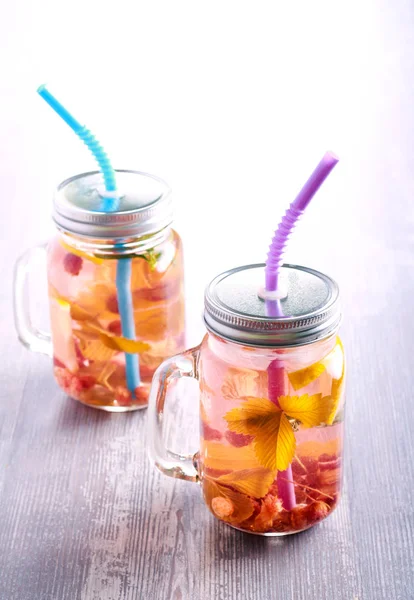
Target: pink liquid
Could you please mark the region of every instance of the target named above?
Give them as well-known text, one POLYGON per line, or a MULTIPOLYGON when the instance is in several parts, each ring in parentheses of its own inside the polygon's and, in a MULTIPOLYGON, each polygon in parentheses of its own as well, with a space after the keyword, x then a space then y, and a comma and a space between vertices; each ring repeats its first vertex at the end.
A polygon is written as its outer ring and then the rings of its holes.
MULTIPOLYGON (((335 336, 321 342, 297 348, 272 350, 248 347, 229 343, 209 333, 202 342, 200 366, 201 410, 202 423, 199 468, 205 500, 214 516, 239 529, 262 534, 286 534, 306 529, 328 516, 338 503, 341 487, 343 435, 343 386, 344 358, 342 346, 335 336), (268 400, 268 365, 275 360, 280 360, 285 372, 285 393, 291 400, 280 403, 291 408, 283 411, 286 427, 290 428, 291 444, 295 445, 290 462, 295 504, 291 511, 284 508, 279 487, 278 470, 265 464, 268 457, 281 456, 283 450, 276 443, 275 433, 280 417, 280 409, 268 400), (302 407, 309 411, 301 417, 296 411, 302 407), (319 407, 321 417, 327 422, 319 422, 319 407), (263 446, 268 450, 268 454, 261 452, 263 446)), ((279 472, 279 476, 285 477, 286 464, 279 472)))
POLYGON ((179 237, 173 230, 168 238, 153 249, 140 253, 144 256, 132 258, 131 286, 136 334, 136 340, 143 343, 136 348, 139 365, 141 384, 133 393, 127 389, 125 374, 125 352, 121 349, 123 342, 116 290, 116 267, 118 261, 114 258, 101 258, 79 249, 79 245, 74 242, 72 251, 70 236, 58 236, 51 243, 48 250, 48 274, 55 377, 61 388, 69 395, 85 404, 109 410, 131 410, 146 406, 152 375, 161 362, 184 348, 184 303, 182 245, 179 237))

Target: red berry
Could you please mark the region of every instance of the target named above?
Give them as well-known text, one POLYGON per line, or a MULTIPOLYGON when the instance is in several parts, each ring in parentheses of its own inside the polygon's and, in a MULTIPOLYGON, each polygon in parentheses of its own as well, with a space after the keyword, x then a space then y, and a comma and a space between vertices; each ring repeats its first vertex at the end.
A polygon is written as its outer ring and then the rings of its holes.
POLYGON ((307 472, 304 466, 300 463, 298 461, 294 461, 292 464, 292 470, 293 474, 297 477, 301 476, 307 473, 307 472))
POLYGON ((218 518, 224 519, 228 518, 234 513, 235 507, 231 500, 228 498, 218 496, 213 498, 211 502, 211 506, 213 511, 218 518))
POLYGON ((65 271, 73 276, 77 276, 82 268, 83 262, 81 257, 71 253, 66 253, 63 260, 63 263, 65 271))
POLYGON ((328 462, 336 459, 338 457, 334 454, 332 454, 324 453, 319 456, 319 462, 328 462))
POLYGON ((311 457, 303 456, 305 457, 301 457, 301 461, 302 463, 305 467, 308 473, 313 473, 317 471, 318 469, 318 464, 317 460, 311 457))
POLYGON ((137 404, 147 404, 148 402, 149 390, 150 390, 149 386, 141 385, 137 387, 136 387, 134 391, 135 399, 137 404))
POLYGON ((108 326, 108 331, 113 334, 119 337, 122 333, 122 329, 121 322, 120 320, 115 320, 111 322, 110 322, 108 326))
POLYGON ((64 390, 66 394, 76 399, 81 399, 82 393, 87 389, 91 387, 95 384, 95 380, 89 376, 84 376, 80 377, 69 372, 68 370, 57 367, 55 367, 54 370, 55 377, 60 387, 64 390))
POLYGON ((308 506, 305 504, 297 504, 290 512, 290 522, 293 529, 297 530, 301 530, 307 528, 309 524, 308 521, 308 506))
MULTIPOLYGON (((252 502, 254 507, 253 513, 251 517, 252 519, 258 515, 260 513, 261 509, 261 501, 258 500, 254 498, 252 498, 252 502)), ((250 521, 250 518, 249 519, 250 521)))
POLYGON ((278 513, 283 509, 282 501, 277 497, 276 497, 271 494, 268 494, 264 497, 263 502, 270 514, 274 516, 278 513))
POLYGON ((203 420, 202 425, 202 435, 205 441, 217 441, 221 440, 222 436, 221 432, 211 427, 206 423, 203 420))
POLYGON ((239 448, 250 444, 253 440, 253 436, 240 433, 232 432, 234 431, 226 430, 225 436, 228 442, 235 447, 239 448))
POLYGON ((106 305, 108 310, 113 313, 117 313, 119 312, 118 301, 116 294, 111 294, 107 299, 106 305))
POLYGON ((295 490, 295 495, 297 504, 307 503, 306 502, 308 498, 308 495, 304 489, 300 488, 297 487, 295 490))
POLYGON ((329 507, 326 503, 321 501, 316 501, 318 502, 314 502, 308 506, 307 513, 309 524, 318 522, 323 519, 328 515, 329 511, 329 507))
POLYGON ((92 388, 96 383, 96 378, 91 375, 85 374, 86 375, 81 375, 79 376, 79 380, 81 385, 84 390, 92 388))
POLYGON ((118 386, 115 391, 115 398, 117 402, 120 406, 130 406, 131 404, 132 398, 131 394, 128 389, 121 387, 123 386, 118 386))
POLYGON ((319 478, 317 473, 309 473, 306 477, 304 481, 304 486, 316 488, 319 484, 319 478))
POLYGON ((72 397, 76 399, 80 399, 81 394, 84 390, 83 384, 80 378, 74 375, 73 374, 70 384, 68 394, 72 397))
POLYGON ((276 497, 272 495, 268 494, 264 498, 261 503, 261 509, 259 515, 255 518, 254 525, 254 531, 265 532, 272 528, 273 522, 279 514, 283 509, 281 501, 276 497))

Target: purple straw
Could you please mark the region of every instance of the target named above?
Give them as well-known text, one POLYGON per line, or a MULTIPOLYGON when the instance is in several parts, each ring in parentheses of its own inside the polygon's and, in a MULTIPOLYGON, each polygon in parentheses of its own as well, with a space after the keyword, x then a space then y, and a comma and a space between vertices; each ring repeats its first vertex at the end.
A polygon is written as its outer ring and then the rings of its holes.
POLYGON ((275 233, 270 246, 267 258, 265 274, 265 286, 267 291, 277 291, 280 268, 283 262, 283 256, 288 239, 297 221, 321 185, 339 160, 333 153, 327 152, 286 212, 279 225, 275 233))
MULTIPOLYGON (((268 376, 268 391, 269 399, 273 402, 280 408, 278 397, 286 395, 285 372, 282 360, 276 359, 270 363, 267 370, 268 376)), ((278 471, 277 476, 278 495, 281 501, 284 509, 290 510, 296 506, 296 499, 293 478, 291 463, 285 471, 278 471)))
MULTIPOLYGON (((333 153, 327 152, 286 212, 275 233, 270 246, 265 272, 266 291, 276 291, 278 287, 280 268, 282 264, 285 247, 291 232, 299 218, 321 185, 339 160, 333 153)), ((285 372, 282 360, 276 359, 268 365, 268 398, 280 408, 278 397, 286 394, 285 372)), ((282 506, 287 510, 294 508, 296 504, 295 492, 291 465, 284 471, 279 471, 277 475, 278 494, 282 502, 282 506)), ((269 317, 283 317, 282 305, 279 300, 266 299, 266 312, 269 317)))

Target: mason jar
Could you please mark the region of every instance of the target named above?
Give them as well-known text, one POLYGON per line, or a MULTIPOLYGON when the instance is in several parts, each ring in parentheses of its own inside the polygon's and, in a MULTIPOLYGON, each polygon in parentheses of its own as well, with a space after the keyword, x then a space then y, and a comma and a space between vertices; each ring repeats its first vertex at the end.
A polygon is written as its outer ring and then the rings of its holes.
POLYGON ((55 235, 47 244, 27 251, 16 263, 14 291, 15 323, 20 340, 28 348, 52 356, 55 379, 66 394, 87 405, 105 410, 122 412, 142 408, 147 405, 150 382, 154 371, 163 360, 184 348, 184 314, 183 255, 181 239, 172 226, 172 203, 169 187, 159 178, 135 171, 117 170, 116 174, 120 198, 118 210, 110 213, 101 211, 105 193, 100 172, 93 172, 77 175, 60 184, 54 197, 53 218, 57 230, 55 235), (34 256, 46 252, 51 335, 41 331, 32 323, 28 275, 34 256), (134 335, 124 336, 118 298, 123 283, 123 302, 129 303, 134 335), (128 379, 128 369, 136 375, 128 379))
POLYGON ((199 483, 207 506, 215 517, 234 528, 260 535, 283 535, 302 531, 326 518, 338 504, 341 490, 344 424, 344 386, 345 368, 344 351, 338 333, 341 318, 338 287, 330 277, 309 268, 285 264, 281 270, 283 298, 268 300, 263 292, 264 264, 239 267, 219 275, 209 285, 205 293, 204 319, 207 331, 201 345, 169 359, 158 368, 154 377, 149 406, 150 456, 155 465, 167 475, 199 483), (181 377, 193 377, 199 381, 200 433, 199 450, 194 454, 173 453, 165 446, 165 429, 173 427, 166 418, 173 384, 181 377))

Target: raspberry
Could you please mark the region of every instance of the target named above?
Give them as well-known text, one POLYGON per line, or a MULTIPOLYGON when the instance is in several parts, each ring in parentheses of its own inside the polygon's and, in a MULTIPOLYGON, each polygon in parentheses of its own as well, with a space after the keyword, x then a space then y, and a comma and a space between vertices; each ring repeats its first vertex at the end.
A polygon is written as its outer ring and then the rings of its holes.
POLYGON ((129 406, 131 405, 132 397, 130 391, 125 388, 121 386, 118 386, 115 391, 115 398, 117 402, 120 406, 129 406))
POLYGON ((283 509, 282 502, 279 498, 274 496, 270 494, 267 494, 264 499, 263 502, 269 512, 273 517, 283 509))
POLYGON ((299 504, 306 503, 308 496, 305 490, 300 488, 297 488, 295 491, 296 502, 299 504))
POLYGON ((325 502, 321 501, 316 501, 309 505, 307 512, 308 516, 309 524, 318 522, 323 519, 328 515, 329 511, 329 507, 325 502))
POLYGON ((319 456, 319 462, 328 462, 334 460, 336 460, 337 456, 335 454, 331 454, 323 453, 323 454, 319 456))
POLYGON ((276 497, 268 493, 263 500, 261 505, 261 509, 259 515, 255 518, 254 525, 254 530, 257 531, 263 532, 267 531, 272 528, 273 522, 278 516, 283 509, 281 501, 276 497))
POLYGON ((109 311, 113 313, 117 313, 119 312, 118 301, 116 294, 111 294, 107 299, 106 306, 109 311))
POLYGON ((74 376, 73 375, 70 383, 69 390, 68 394, 72 397, 76 399, 79 399, 84 389, 81 381, 78 377, 74 376))
POLYGON ((88 375, 81 376, 79 377, 60 367, 55 367, 54 370, 55 377, 59 386, 61 387, 66 394, 76 399, 81 399, 83 392, 91 387, 95 384, 96 380, 92 377, 88 375))
POLYGON ((254 498, 252 498, 253 507, 254 507, 253 513, 251 517, 252 519, 254 518, 260 513, 261 509, 261 502, 258 500, 254 498))
POLYGON ((303 456, 305 457, 301 457, 301 461, 305 467, 308 473, 313 473, 317 471, 318 469, 318 463, 316 459, 309 457, 303 456))
POLYGON ((84 375, 80 375, 78 378, 82 387, 83 391, 91 388, 96 384, 96 378, 91 375, 86 374, 84 375))
POLYGON ((238 448, 246 446, 250 444, 253 440, 253 436, 240 433, 232 432, 234 431, 226 430, 225 437, 229 443, 233 446, 238 448))
POLYGON ((279 532, 285 532, 291 530, 290 521, 290 512, 283 509, 278 514, 275 518, 272 525, 272 531, 279 532))
POLYGON ((305 529, 308 525, 307 511, 308 507, 305 503, 294 507, 290 512, 290 518, 291 526, 296 530, 300 530, 305 529))
POLYGON ((234 506, 232 502, 228 498, 220 497, 216 497, 212 499, 211 506, 214 513, 220 518, 228 518, 233 514, 234 510, 234 506))
POLYGON ((202 435, 205 441, 217 441, 221 440, 222 436, 221 432, 211 427, 206 423, 202 420, 202 435))
POLYGON ((108 326, 108 331, 113 334, 119 337, 122 333, 122 329, 121 322, 120 320, 115 320, 111 322, 110 322, 108 326))
POLYGON ((310 473, 303 481, 303 485, 307 485, 305 486, 316 488, 319 484, 319 477, 317 473, 310 473))
POLYGON ((302 476, 303 475, 307 472, 303 465, 299 463, 299 462, 295 460, 292 464, 292 472, 295 477, 295 480, 298 476, 302 476))
POLYGON ((136 402, 138 404, 147 404, 148 402, 148 398, 150 389, 149 386, 139 385, 141 386, 136 387, 134 391, 136 402))
POLYGON ((65 271, 73 276, 77 276, 82 268, 83 262, 81 257, 71 253, 66 253, 63 260, 63 264, 65 271))

